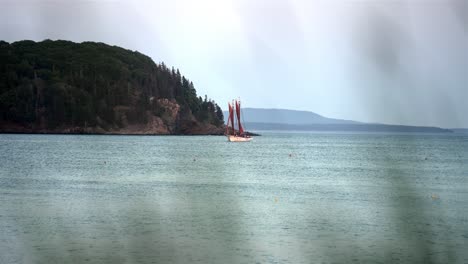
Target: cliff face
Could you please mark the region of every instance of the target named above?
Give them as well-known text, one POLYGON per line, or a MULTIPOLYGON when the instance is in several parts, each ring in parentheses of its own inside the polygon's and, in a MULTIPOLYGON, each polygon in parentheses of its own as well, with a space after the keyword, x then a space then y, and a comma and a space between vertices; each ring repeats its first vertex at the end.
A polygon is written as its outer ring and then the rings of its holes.
POLYGON ((138 135, 224 135, 224 126, 216 126, 212 124, 200 122, 190 113, 181 114, 180 110, 180 106, 175 100, 159 99, 161 105, 165 110, 166 115, 162 117, 157 116, 148 111, 145 114, 148 121, 145 123, 128 123, 126 112, 131 111, 129 107, 117 107, 113 110, 121 119, 123 123, 122 127, 117 126, 104 128, 108 125, 98 117, 96 126, 76 126, 64 125, 48 129, 44 121, 37 125, 26 125, 10 122, 0 122, 0 133, 40 133, 47 134, 51 133, 66 134, 105 134, 138 135))
POLYGON ((224 130, 223 117, 220 107, 212 101, 198 96, 192 83, 173 68, 169 69, 162 63, 157 65, 148 57, 139 53, 100 43, 87 42, 79 44, 66 41, 53 41, 47 40, 42 42, 24 41, 12 43, 0 42, 0 132, 39 133, 91 133, 114 134, 222 134, 224 130))

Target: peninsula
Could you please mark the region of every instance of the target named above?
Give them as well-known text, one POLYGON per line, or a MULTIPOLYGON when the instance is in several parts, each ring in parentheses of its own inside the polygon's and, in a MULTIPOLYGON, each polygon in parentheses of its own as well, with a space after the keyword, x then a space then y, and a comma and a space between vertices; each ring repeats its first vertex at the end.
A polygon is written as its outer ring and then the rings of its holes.
POLYGON ((25 40, 12 43, 0 41, 0 133, 73 133, 96 134, 148 134, 221 135, 224 131, 223 112, 217 104, 208 98, 198 96, 192 82, 182 76, 178 69, 169 68, 163 63, 156 64, 151 58, 138 52, 102 43, 88 42, 78 43, 60 40, 55 41, 49 40, 38 42, 25 40))

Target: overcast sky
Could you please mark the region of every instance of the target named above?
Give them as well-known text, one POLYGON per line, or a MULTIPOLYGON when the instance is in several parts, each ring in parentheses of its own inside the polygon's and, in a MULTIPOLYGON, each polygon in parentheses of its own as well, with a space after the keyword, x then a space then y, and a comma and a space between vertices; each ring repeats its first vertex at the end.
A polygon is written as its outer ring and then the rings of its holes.
POLYGON ((468 0, 365 1, 257 0, 212 0, 80 1, 0 0, 0 39, 10 42, 26 39, 39 41, 45 39, 63 39, 75 41, 98 41, 139 51, 152 57, 155 62, 164 61, 167 65, 179 68, 182 74, 193 81, 199 94, 211 97, 224 109, 230 99, 240 97, 245 107, 282 108, 313 111, 325 116, 369 122, 450 127, 468 127, 468 0))

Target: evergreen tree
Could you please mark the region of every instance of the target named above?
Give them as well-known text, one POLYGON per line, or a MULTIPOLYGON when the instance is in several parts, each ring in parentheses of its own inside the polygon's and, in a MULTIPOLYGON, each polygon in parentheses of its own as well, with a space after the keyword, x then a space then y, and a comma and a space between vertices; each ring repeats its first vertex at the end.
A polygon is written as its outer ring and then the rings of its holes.
POLYGON ((36 128, 42 120, 46 120, 46 128, 52 129, 57 127, 72 126, 84 127, 98 125, 105 129, 121 126, 121 114, 125 115, 130 123, 147 123, 149 114, 163 115, 158 99, 176 100, 187 115, 193 114, 199 121, 219 126, 223 119, 221 109, 205 96, 204 100, 197 96, 193 83, 180 73, 179 69, 169 68, 163 62, 156 64, 148 57, 140 53, 101 43, 85 42, 79 44, 68 41, 57 41, 47 40, 40 42, 26 40, 10 43, 0 40, 0 126, 6 122, 19 124, 36 128))

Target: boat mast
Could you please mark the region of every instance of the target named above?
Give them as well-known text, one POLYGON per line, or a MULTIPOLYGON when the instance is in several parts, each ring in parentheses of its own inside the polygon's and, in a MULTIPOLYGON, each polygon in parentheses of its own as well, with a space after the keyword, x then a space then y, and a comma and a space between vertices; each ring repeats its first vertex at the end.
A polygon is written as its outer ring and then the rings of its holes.
POLYGON ((235 100, 237 101, 235 101, 236 105, 236 115, 238 123, 239 130, 239 134, 241 135, 244 134, 244 133, 241 122, 240 111, 240 101, 235 100))

